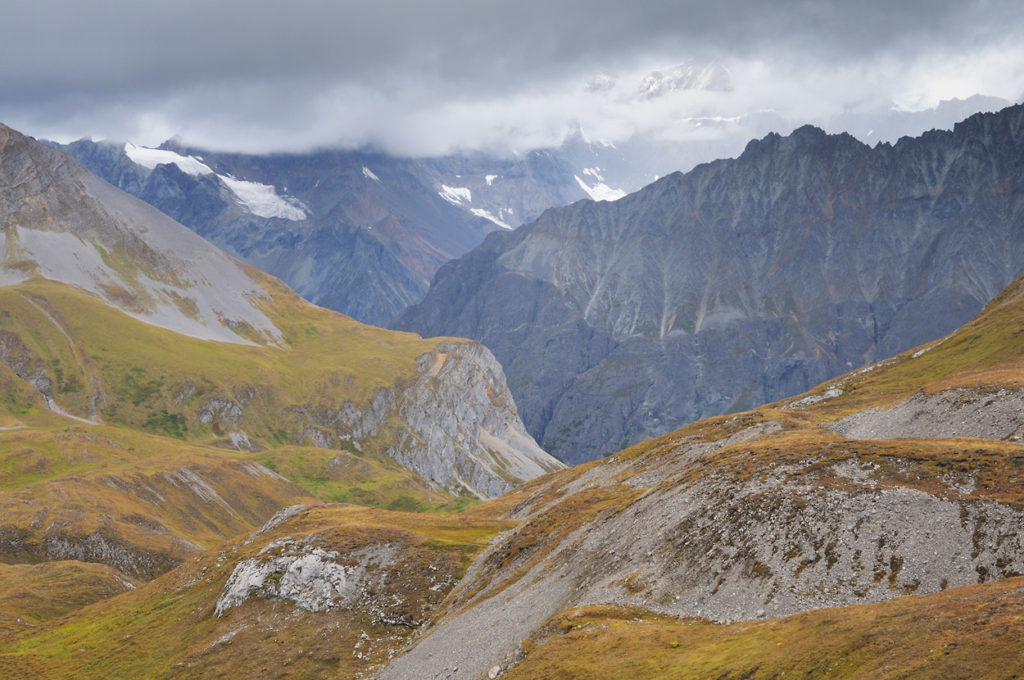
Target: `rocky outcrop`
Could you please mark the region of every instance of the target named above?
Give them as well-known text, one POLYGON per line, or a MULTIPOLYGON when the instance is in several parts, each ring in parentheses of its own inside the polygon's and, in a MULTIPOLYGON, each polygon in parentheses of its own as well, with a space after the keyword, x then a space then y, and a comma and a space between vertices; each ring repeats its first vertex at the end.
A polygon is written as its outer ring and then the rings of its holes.
POLYGON ((450 489, 464 488, 478 497, 489 498, 501 495, 519 484, 548 472, 562 469, 564 465, 540 449, 521 423, 511 394, 506 386, 502 369, 489 351, 478 343, 449 342, 440 344, 432 353, 419 358, 421 374, 412 386, 403 392, 399 414, 406 431, 387 452, 402 465, 450 489))
MULTIPOLYGON (((393 587, 403 566, 405 545, 378 543, 344 553, 317 545, 316 536, 300 541, 282 539, 269 543, 260 550, 256 557, 240 561, 235 567, 215 605, 215 615, 220 616, 252 597, 293 602, 294 606, 310 612, 322 612, 336 608, 360 608, 372 614, 373 623, 385 625, 401 625, 414 628, 424 624, 422 619, 412 618, 403 600, 404 593, 393 587)), ((435 569, 431 580, 424 584, 427 590, 437 592, 452 585, 451 576, 435 569)))
POLYGON ((545 473, 561 469, 565 466, 538 447, 521 423, 511 394, 506 386, 501 367, 486 348, 476 343, 451 341, 439 343, 433 351, 418 358, 418 375, 411 383, 378 390, 370 403, 359 405, 347 402, 334 409, 301 408, 293 409, 303 422, 301 441, 328 449, 349 443, 361 447, 369 441, 406 468, 452 493, 469 493, 480 498, 492 498, 545 473))
POLYGON ((441 268, 425 300, 401 316, 395 326, 423 334, 467 336, 488 345, 503 366, 527 427, 546 450, 571 463, 599 457, 699 418, 740 410, 798 393, 839 373, 938 337, 966 322, 1024 267, 1024 177, 1020 160, 1024 147, 1024 105, 972 117, 951 130, 869 147, 848 135, 828 135, 812 126, 751 142, 739 158, 701 165, 685 175, 676 173, 614 203, 583 202, 546 212, 539 220, 512 233, 495 233, 473 252, 441 268))

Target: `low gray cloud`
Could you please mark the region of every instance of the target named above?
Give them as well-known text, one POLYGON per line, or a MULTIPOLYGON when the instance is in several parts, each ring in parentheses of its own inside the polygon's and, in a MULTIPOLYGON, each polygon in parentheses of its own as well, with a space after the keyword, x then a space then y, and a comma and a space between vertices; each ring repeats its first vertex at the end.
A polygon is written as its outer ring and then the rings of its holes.
POLYGON ((197 145, 252 151, 300 149, 326 145, 373 145, 400 153, 439 153, 456 148, 523 149, 554 142, 577 124, 613 140, 638 131, 679 134, 679 121, 698 115, 730 116, 766 108, 814 121, 855 106, 897 104, 912 107, 932 106, 938 98, 983 93, 1017 99, 1024 91, 1023 22, 1015 2, 1004 0, 815 2, 810 0, 690 2, 662 0, 531 1, 379 0, 372 2, 155 1, 119 0, 44 0, 7 7, 0 28, 0 119, 38 136, 65 137, 97 135, 152 143, 175 134, 197 145), (731 74, 729 91, 679 91, 653 100, 636 97, 645 72, 682 63, 719 65, 731 74))

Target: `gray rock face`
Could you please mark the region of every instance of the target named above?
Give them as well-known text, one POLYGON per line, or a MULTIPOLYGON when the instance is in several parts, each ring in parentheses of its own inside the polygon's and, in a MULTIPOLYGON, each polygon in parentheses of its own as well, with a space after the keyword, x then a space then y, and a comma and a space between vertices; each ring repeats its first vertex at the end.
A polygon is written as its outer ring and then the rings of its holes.
POLYGON ((484 342, 502 363, 528 429, 547 450, 570 463, 596 458, 691 421, 786 397, 847 370, 945 334, 968 320, 1024 267, 1024 106, 1013 106, 998 113, 975 115, 953 129, 871 148, 846 135, 830 136, 810 126, 750 143, 740 158, 701 165, 685 175, 674 174, 616 202, 583 202, 546 212, 539 220, 512 233, 493 233, 479 248, 440 269, 425 300, 404 313, 394 326, 428 335, 458 335, 484 342))
POLYGON ((423 374, 412 387, 403 392, 399 414, 406 427, 405 435, 387 452, 401 464, 450 489, 464 487, 477 496, 487 498, 499 496, 523 482, 565 466, 542 450, 526 431, 520 420, 500 366, 489 351, 482 345, 452 342, 440 344, 434 352, 419 359, 423 374))
POLYGON ((506 492, 523 482, 565 466, 539 448, 520 421, 512 396, 505 384, 501 367, 486 348, 476 343, 446 342, 418 359, 420 374, 410 385, 378 390, 369 404, 360 406, 347 402, 334 409, 294 409, 304 424, 302 440, 328 449, 349 441, 360 443, 387 434, 381 451, 402 465, 443 488, 456 493, 468 492, 480 498, 493 498, 506 492), (397 434, 386 432, 387 428, 399 423, 397 434))
POLYGON ((307 542, 284 540, 271 543, 264 547, 256 558, 241 561, 236 566, 215 606, 215 614, 219 616, 254 595, 272 599, 290 600, 298 607, 313 613, 348 604, 367 588, 379 588, 384 585, 385 569, 395 564, 398 549, 385 545, 362 549, 342 558, 339 553, 307 542), (375 568, 381 571, 377 574, 367 574, 375 568))

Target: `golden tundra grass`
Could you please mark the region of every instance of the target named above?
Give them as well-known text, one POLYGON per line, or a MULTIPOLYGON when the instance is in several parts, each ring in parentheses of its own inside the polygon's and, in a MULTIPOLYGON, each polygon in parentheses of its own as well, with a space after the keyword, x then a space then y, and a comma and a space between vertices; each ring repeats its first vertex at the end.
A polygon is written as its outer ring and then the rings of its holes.
POLYGON ((718 625, 698 620, 675 620, 640 609, 598 606, 575 609, 554 616, 537 636, 525 642, 526 658, 503 677, 513 680, 628 680, 639 678, 750 680, 787 678, 884 680, 889 679, 979 679, 1002 680, 1024 676, 1024 578, 1012 579, 952 589, 929 595, 904 597, 882 603, 812 611, 781 619, 718 625))

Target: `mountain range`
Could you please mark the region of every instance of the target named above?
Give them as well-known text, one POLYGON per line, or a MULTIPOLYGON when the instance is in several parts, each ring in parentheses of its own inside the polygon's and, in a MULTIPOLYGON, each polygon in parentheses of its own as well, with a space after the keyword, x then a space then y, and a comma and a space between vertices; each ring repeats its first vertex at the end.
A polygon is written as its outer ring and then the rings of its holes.
MULTIPOLYGON (((250 155, 187 147, 172 139, 154 150, 132 144, 83 140, 59 146, 100 177, 152 205, 246 263, 280 278, 307 300, 382 327, 423 296, 439 266, 478 245, 487 233, 532 222, 545 210, 583 199, 614 200, 674 171, 687 170, 702 162, 738 155, 749 138, 796 126, 771 111, 738 115, 695 114, 679 122, 673 136, 641 131, 616 144, 592 138, 580 127, 557 146, 516 154, 476 151, 420 159, 370 151, 323 150, 306 153, 250 155)), ((971 111, 1000 109, 1002 100, 977 96, 964 100, 951 100, 927 111, 870 110, 847 113, 836 122, 868 141, 897 139, 901 134, 916 134, 930 126, 948 127, 971 111)), ((613 85, 607 96, 624 96, 638 104, 697 91, 722 91, 731 88, 728 72, 718 65, 683 64, 649 73, 631 87, 613 85)), ((607 88, 610 84, 599 79, 587 87, 607 88)))
POLYGON ((830 377, 945 334, 964 323, 1021 271, 1024 254, 1024 163, 1024 105, 976 115, 947 130, 870 147, 845 134, 829 135, 811 126, 750 142, 740 157, 701 165, 685 174, 675 173, 612 203, 585 201, 545 212, 536 222, 488 237, 480 247, 441 268, 424 300, 403 313, 394 326, 428 336, 457 334, 486 344, 501 362, 528 429, 544 448, 570 464, 593 459, 701 418, 744 409, 802 391, 830 377))

